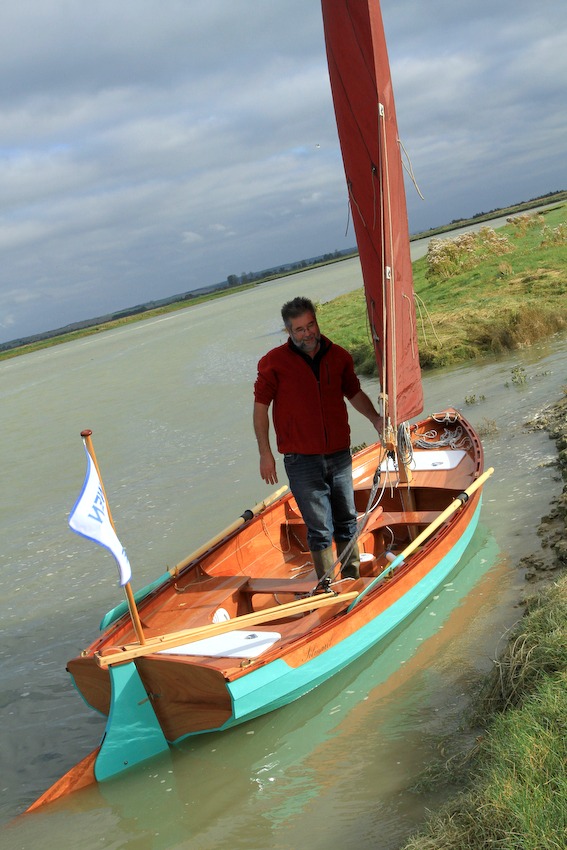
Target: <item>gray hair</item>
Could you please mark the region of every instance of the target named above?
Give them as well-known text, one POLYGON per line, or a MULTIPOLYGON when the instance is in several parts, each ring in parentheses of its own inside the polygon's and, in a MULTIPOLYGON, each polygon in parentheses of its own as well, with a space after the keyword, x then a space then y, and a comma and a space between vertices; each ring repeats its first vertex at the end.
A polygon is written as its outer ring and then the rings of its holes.
POLYGON ((291 324, 291 320, 309 312, 316 316, 316 309, 312 301, 305 297, 295 297, 294 299, 284 304, 281 309, 282 318, 286 327, 290 328, 291 324))

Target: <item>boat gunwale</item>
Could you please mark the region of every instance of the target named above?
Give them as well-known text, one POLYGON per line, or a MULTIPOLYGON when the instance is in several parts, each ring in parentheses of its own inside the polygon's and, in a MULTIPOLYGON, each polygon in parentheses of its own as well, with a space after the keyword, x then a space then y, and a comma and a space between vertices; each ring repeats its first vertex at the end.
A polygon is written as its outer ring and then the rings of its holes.
MULTIPOLYGON (((386 580, 378 584, 356 607, 349 611, 345 608, 317 623, 311 628, 296 636, 275 644, 264 653, 243 666, 241 660, 231 665, 232 659, 228 656, 209 657, 194 655, 161 655, 159 649, 144 656, 159 662, 175 659, 187 665, 221 670, 228 681, 238 678, 247 673, 251 667, 258 668, 273 662, 278 657, 283 658, 290 653, 298 651, 307 643, 327 633, 349 621, 371 620, 373 616, 369 609, 377 606, 384 596, 392 597, 392 592, 411 573, 417 573, 422 562, 431 556, 432 551, 439 551, 439 546, 462 525, 466 527, 469 521, 469 515, 474 514, 482 494, 478 491, 438 529, 433 533, 420 550, 414 553, 386 580)), ((100 640, 84 651, 83 657, 89 657, 101 648, 100 640)), ((447 554, 452 549, 449 541, 442 554, 447 554)), ((270 625, 270 620, 261 626, 264 628, 270 625)), ((235 629, 238 629, 237 618, 234 619, 235 629)), ((425 570, 419 581, 428 574, 425 570)), ((387 601, 382 610, 386 609, 390 603, 387 601)), ((105 640, 105 648, 109 647, 109 642, 105 640)), ((356 624, 351 630, 356 632, 356 624)), ((105 635, 109 640, 112 635, 105 635)), ((114 645, 121 643, 117 640, 114 645)))

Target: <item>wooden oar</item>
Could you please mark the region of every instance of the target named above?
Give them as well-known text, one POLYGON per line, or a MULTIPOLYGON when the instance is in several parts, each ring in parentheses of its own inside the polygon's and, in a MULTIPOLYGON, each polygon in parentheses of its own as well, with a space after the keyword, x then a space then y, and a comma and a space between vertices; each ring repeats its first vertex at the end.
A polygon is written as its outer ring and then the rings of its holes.
POLYGON ((280 619, 304 611, 332 605, 343 605, 351 601, 359 594, 355 591, 339 594, 327 593, 298 600, 237 617, 230 620, 146 639, 146 644, 128 644, 121 648, 111 648, 94 653, 95 660, 100 667, 105 668, 111 665, 123 663, 138 657, 156 653, 164 649, 172 649, 194 641, 280 619))
MULTIPOLYGON (((176 578, 184 568, 211 549, 222 540, 283 496, 288 489, 287 485, 284 486, 250 509, 246 509, 241 516, 236 519, 228 526, 173 567, 169 568, 160 577, 139 590, 134 595, 135 602, 139 603, 151 592, 155 590, 166 582, 172 577, 176 578)), ((109 611, 103 618, 100 625, 101 632, 105 630, 128 610, 128 602, 122 602, 109 611)))
POLYGON ((349 607, 350 612, 361 600, 365 596, 388 575, 394 570, 442 524, 457 510, 461 507, 476 490, 480 488, 493 473, 495 469, 491 467, 480 476, 459 496, 408 545, 383 572, 358 594, 356 598, 349 607))
POLYGON ((268 506, 278 500, 288 489, 286 484, 264 500, 253 507, 247 510, 227 527, 186 557, 174 567, 169 568, 169 573, 174 576, 192 562, 209 550, 227 536, 236 530, 242 525, 253 517, 265 510, 268 506))

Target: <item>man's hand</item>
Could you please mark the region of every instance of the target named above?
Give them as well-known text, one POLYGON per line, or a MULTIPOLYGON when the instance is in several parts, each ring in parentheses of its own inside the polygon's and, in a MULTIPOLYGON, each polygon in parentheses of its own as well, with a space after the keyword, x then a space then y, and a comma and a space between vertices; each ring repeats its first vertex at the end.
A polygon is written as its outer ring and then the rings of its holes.
POLYGON ((277 484, 278 480, 275 460, 271 451, 266 451, 260 455, 260 474, 262 479, 269 484, 277 484))
POLYGON ((376 410, 370 399, 364 391, 360 390, 354 397, 350 399, 350 402, 357 411, 369 420, 378 432, 380 436, 382 433, 384 424, 382 418, 376 410))
POLYGON ((269 484, 274 484, 278 483, 275 459, 271 450, 269 436, 269 427, 268 406, 255 401, 254 405, 253 418, 254 431, 257 439, 260 456, 260 474, 262 479, 269 484))

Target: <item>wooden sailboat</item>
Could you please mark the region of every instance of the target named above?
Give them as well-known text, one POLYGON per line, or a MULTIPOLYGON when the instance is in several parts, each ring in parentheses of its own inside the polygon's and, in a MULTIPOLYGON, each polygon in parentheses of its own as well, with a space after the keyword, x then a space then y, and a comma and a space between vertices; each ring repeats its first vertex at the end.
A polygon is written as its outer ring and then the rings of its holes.
POLYGON ((329 70, 350 203, 362 265, 370 331, 376 355, 385 425, 382 441, 354 456, 353 477, 359 519, 360 579, 341 582, 338 561, 335 575, 320 583, 310 560, 304 524, 291 493, 283 491, 247 512, 231 526, 140 593, 128 603, 105 616, 100 636, 67 666, 84 701, 109 718, 101 746, 30 808, 34 808, 87 781, 106 779, 192 735, 232 727, 301 697, 381 641, 424 603, 455 568, 474 532, 480 512, 482 486, 492 470, 484 471, 482 445, 470 424, 455 410, 442 411, 411 425, 407 423, 423 411, 403 177, 389 68, 378 0, 322 0, 329 70))

